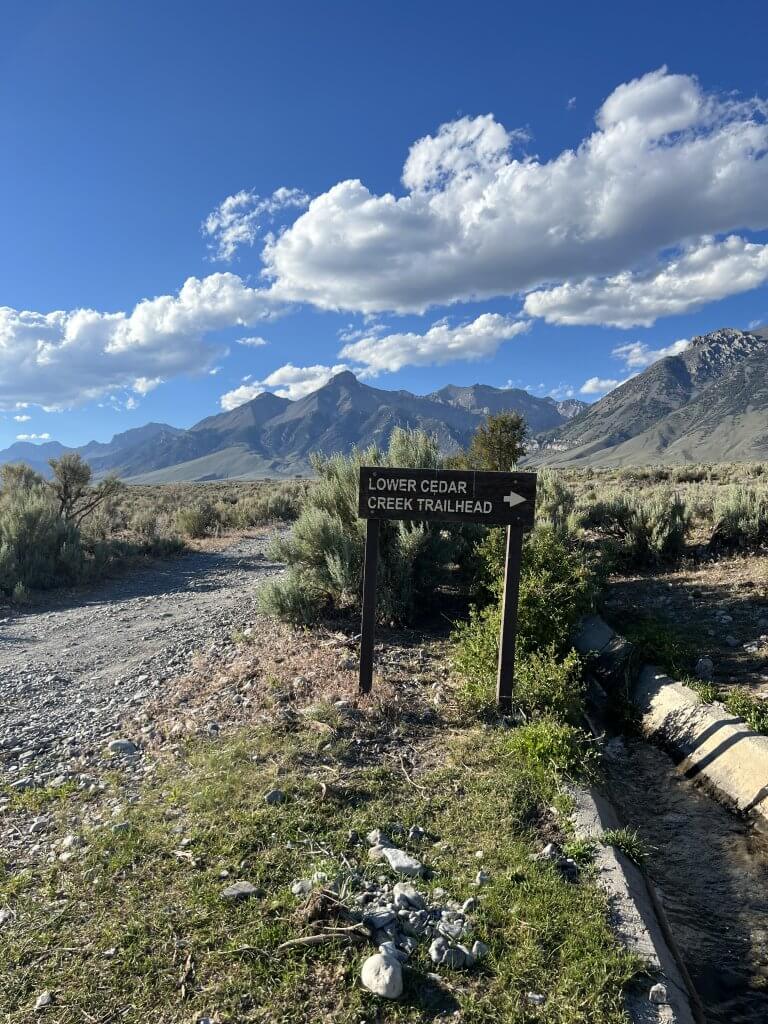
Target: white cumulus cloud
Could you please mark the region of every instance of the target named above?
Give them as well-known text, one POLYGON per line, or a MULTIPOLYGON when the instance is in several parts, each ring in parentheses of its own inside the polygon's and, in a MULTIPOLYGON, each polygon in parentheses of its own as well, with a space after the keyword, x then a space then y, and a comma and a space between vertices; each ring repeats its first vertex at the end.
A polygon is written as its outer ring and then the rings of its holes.
POLYGON ((531 322, 493 313, 484 313, 471 322, 453 327, 447 320, 438 321, 422 334, 415 332, 402 332, 383 335, 374 334, 346 344, 338 355, 363 365, 373 374, 384 372, 395 372, 407 365, 440 365, 457 359, 472 360, 493 356, 501 343, 527 331, 531 322))
POLYGON ((16 435, 16 440, 19 441, 33 442, 50 440, 50 433, 24 433, 16 435))
POLYGON ((220 405, 225 411, 229 411, 269 390, 279 396, 292 400, 300 399, 324 386, 333 376, 351 369, 347 364, 331 365, 298 366, 288 363, 274 371, 262 380, 243 385, 221 396, 220 405))
POLYGON ((30 415, 23 414, 19 415, 15 415, 13 418, 16 422, 21 423, 30 421, 32 417, 30 415))
POLYGON ((687 313, 713 301, 756 288, 768 282, 768 245, 752 243, 734 234, 720 241, 704 237, 662 265, 647 272, 625 272, 605 278, 592 278, 530 293, 526 297, 524 307, 529 316, 543 317, 549 323, 575 325, 603 324, 623 328, 650 326, 660 317, 687 313))
POLYGON ((612 350, 612 356, 622 360, 628 370, 641 370, 646 368, 662 358, 679 355, 687 349, 690 343, 690 339, 680 339, 667 346, 657 349, 653 349, 645 343, 638 341, 619 346, 612 350))
MULTIPOLYGON (((289 228, 266 239, 262 258, 276 294, 288 300, 305 301, 322 308, 363 311, 423 312, 430 306, 516 293, 622 274, 702 237, 768 228, 768 124, 763 100, 738 101, 705 93, 695 78, 660 69, 616 88, 597 113, 595 130, 575 149, 565 150, 549 161, 521 153, 521 133, 507 130, 491 115, 458 119, 412 145, 403 170, 404 195, 375 195, 358 178, 342 181, 315 198, 289 228)), ((678 292, 680 308, 691 308, 686 288, 697 283, 686 278, 678 292)))
POLYGON ((0 409, 36 405, 49 409, 69 407, 122 388, 144 395, 166 379, 184 373, 200 372, 208 368, 220 351, 203 340, 208 333, 232 326, 248 326, 271 314, 273 306, 264 292, 247 286, 239 276, 229 273, 217 273, 202 279, 188 278, 176 295, 164 295, 139 302, 131 312, 106 313, 88 309, 42 313, 0 307, 0 409))
POLYGON ((242 190, 225 198, 206 218, 202 226, 203 234, 210 239, 209 247, 217 260, 231 260, 240 246, 252 246, 260 235, 263 222, 272 218, 282 210, 306 207, 310 197, 299 189, 280 187, 268 197, 263 197, 250 190, 242 190))
POLYGON ((580 393, 587 395, 601 394, 606 393, 614 389, 624 382, 619 380, 602 378, 595 376, 585 381, 580 389, 580 393))

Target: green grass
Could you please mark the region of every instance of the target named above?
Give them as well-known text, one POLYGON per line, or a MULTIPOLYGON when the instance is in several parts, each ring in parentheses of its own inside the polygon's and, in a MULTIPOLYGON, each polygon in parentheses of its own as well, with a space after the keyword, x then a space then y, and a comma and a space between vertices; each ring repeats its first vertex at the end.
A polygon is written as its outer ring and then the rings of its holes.
POLYGON ((724 688, 718 688, 716 684, 692 679, 684 679, 685 684, 697 693, 703 703, 710 704, 719 701, 733 714, 743 719, 754 732, 764 735, 768 735, 768 701, 755 696, 747 689, 742 687, 724 688))
POLYGON ((730 712, 742 718, 754 732, 768 735, 768 701, 759 699, 743 688, 736 687, 726 691, 721 691, 720 698, 730 712))
MULTIPOLYGON (((164 768, 130 811, 130 830, 115 835, 109 828, 88 835, 89 849, 73 861, 0 878, 0 904, 13 908, 18 921, 4 929, 0 957, 0 1001, 14 1024, 37 1020, 32 1008, 36 995, 48 987, 56 998, 48 1018, 62 1024, 93 1020, 188 1022, 205 1015, 224 1022, 425 1021, 458 1009, 464 1022, 529 1022, 539 1018, 555 1024, 617 1024, 624 1021, 621 990, 638 966, 617 943, 608 925, 605 898, 589 878, 568 884, 551 865, 528 859, 552 833, 550 806, 564 803, 560 787, 563 775, 577 775, 587 750, 576 729, 556 723, 539 722, 512 731, 470 727, 449 742, 441 740, 435 767, 412 784, 399 768, 354 761, 347 744, 337 757, 326 731, 279 733, 264 728, 239 737, 190 747, 186 759, 164 768), (281 942, 308 933, 289 888, 292 879, 323 870, 333 879, 344 857, 368 876, 382 870, 367 863, 365 845, 349 845, 349 832, 396 825, 424 827, 438 839, 412 848, 431 871, 422 888, 441 887, 457 900, 480 897, 474 936, 491 945, 489 958, 471 972, 443 972, 444 985, 433 983, 425 944, 413 958, 403 998, 395 1004, 378 1001, 360 989, 357 978, 362 960, 372 949, 336 944, 274 952, 281 942), (235 907, 220 900, 220 889, 239 877, 251 881, 263 894, 235 907), (491 882, 480 889, 473 886, 479 848, 491 882), (524 999, 529 990, 547 994, 545 1011, 533 1010, 524 999), (263 794, 276 785, 288 796, 284 804, 268 807, 263 794), (193 841, 179 858, 180 826, 193 841)), ((332 720, 337 745, 344 727, 332 720)))
POLYGON ((619 850, 632 861, 639 866, 643 866, 649 858, 650 851, 646 843, 637 831, 625 827, 607 830, 603 833, 601 840, 604 846, 612 846, 619 850))
POLYGON ((662 618, 648 614, 640 615, 635 612, 612 611, 610 615, 611 623, 618 632, 635 646, 634 658, 638 667, 645 663, 656 664, 672 677, 677 678, 690 675, 701 647, 701 640, 691 628, 679 629, 662 618))
POLYGON ((25 811, 33 813, 47 812, 54 805, 62 801, 69 800, 77 790, 76 782, 67 781, 61 785, 55 786, 42 786, 25 789, 18 791, 6 786, 0 786, 0 793, 8 799, 7 809, 12 812, 21 812, 25 811))

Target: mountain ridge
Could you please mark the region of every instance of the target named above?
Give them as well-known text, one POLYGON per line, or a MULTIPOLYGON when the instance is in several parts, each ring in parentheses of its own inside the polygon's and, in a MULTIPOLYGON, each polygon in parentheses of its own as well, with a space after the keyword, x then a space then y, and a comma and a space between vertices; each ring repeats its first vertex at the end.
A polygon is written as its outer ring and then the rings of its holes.
POLYGON ((725 327, 694 338, 680 354, 662 358, 591 405, 572 399, 539 398, 524 390, 481 384, 462 386, 448 385, 427 395, 375 388, 358 380, 350 370, 337 374, 315 391, 295 401, 266 392, 231 410, 208 416, 186 429, 155 422, 117 434, 108 442, 94 441, 72 450, 53 440, 40 445, 19 441, 0 453, 0 462, 25 461, 40 472, 49 472, 47 459, 77 450, 91 465, 97 478, 113 472, 129 481, 140 482, 262 478, 310 474, 310 453, 330 454, 387 443, 394 427, 420 428, 436 436, 442 449, 449 452, 465 445, 488 414, 514 410, 526 417, 532 440, 528 464, 621 465, 670 462, 768 459, 768 327, 745 331, 725 327))
POLYGON ((550 433, 532 462, 557 464, 624 465, 654 462, 757 460, 768 458, 768 328, 741 331, 734 328, 722 328, 694 338, 682 353, 661 359, 628 380, 562 427, 550 433))
POLYGON ((419 428, 435 435, 444 450, 450 451, 466 445, 488 412, 521 411, 534 433, 565 424, 573 406, 561 412, 556 400, 536 397, 524 391, 477 384, 462 388, 448 387, 442 397, 379 389, 359 381, 352 372, 344 371, 310 394, 294 401, 266 392, 229 411, 206 417, 186 430, 155 422, 117 434, 108 442, 92 441, 78 448, 67 448, 54 441, 42 446, 20 443, 0 452, 0 462, 34 460, 34 469, 48 473, 47 459, 77 450, 91 465, 97 478, 111 472, 135 482, 229 479, 310 474, 309 456, 316 451, 326 455, 376 444, 385 447, 395 426, 419 428))

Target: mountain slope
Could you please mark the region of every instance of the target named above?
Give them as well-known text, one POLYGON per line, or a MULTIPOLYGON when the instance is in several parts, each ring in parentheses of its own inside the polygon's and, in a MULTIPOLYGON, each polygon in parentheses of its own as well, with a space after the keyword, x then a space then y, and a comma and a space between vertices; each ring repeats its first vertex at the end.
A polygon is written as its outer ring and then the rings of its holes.
MULTIPOLYGON (((694 339, 682 354, 658 361, 590 407, 573 399, 562 402, 533 396, 524 391, 477 384, 466 387, 448 386, 425 396, 370 387, 348 372, 340 373, 316 391, 295 402, 266 392, 230 411, 205 418, 187 431, 155 422, 114 436, 108 444, 93 441, 78 450, 100 477, 112 472, 125 479, 150 482, 291 476, 310 472, 309 456, 315 451, 326 455, 374 445, 386 446, 394 427, 420 428, 436 436, 445 452, 465 445, 488 414, 515 409, 524 415, 534 442, 543 445, 531 455, 530 463, 623 464, 768 458, 768 330, 742 331, 726 328, 694 339)), ((21 442, 0 453, 0 462, 24 461, 47 473, 47 460, 69 450, 56 442, 40 445, 21 442)))
POLYGON ((665 461, 675 462, 765 458, 768 453, 768 332, 764 330, 745 332, 726 328, 692 339, 690 346, 679 356, 664 358, 613 391, 549 438, 561 451, 542 451, 533 459, 537 462, 621 465, 665 461))
MULTIPOLYGON (((293 475, 310 473, 309 457, 314 451, 327 455, 376 444, 386 446, 394 427, 420 428, 436 436, 446 452, 466 444, 487 413, 515 409, 525 414, 533 434, 566 423, 571 410, 561 412, 554 400, 537 398, 523 391, 475 385, 469 388, 447 388, 435 395, 419 396, 406 391, 389 391, 364 385, 350 372, 342 372, 312 394, 294 402, 266 392, 230 411, 208 417, 187 430, 154 423, 116 435, 109 443, 91 442, 79 450, 100 477, 113 472, 126 479, 151 482, 293 475)), ((0 462, 33 459, 42 467, 51 455, 41 447, 29 445, 0 452, 0 462)), ((67 450, 59 445, 54 454, 67 450)))

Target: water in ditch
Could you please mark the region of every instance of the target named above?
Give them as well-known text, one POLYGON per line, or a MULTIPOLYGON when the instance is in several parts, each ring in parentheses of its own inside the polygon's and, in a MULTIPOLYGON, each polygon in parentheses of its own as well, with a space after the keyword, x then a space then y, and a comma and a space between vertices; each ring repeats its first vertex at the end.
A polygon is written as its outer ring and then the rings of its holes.
POLYGON ((768 839, 689 783, 664 752, 640 740, 614 741, 608 744, 607 771, 607 793, 623 823, 637 830, 651 848, 648 869, 667 914, 671 930, 703 1004, 708 1024, 768 1024, 768 839))

